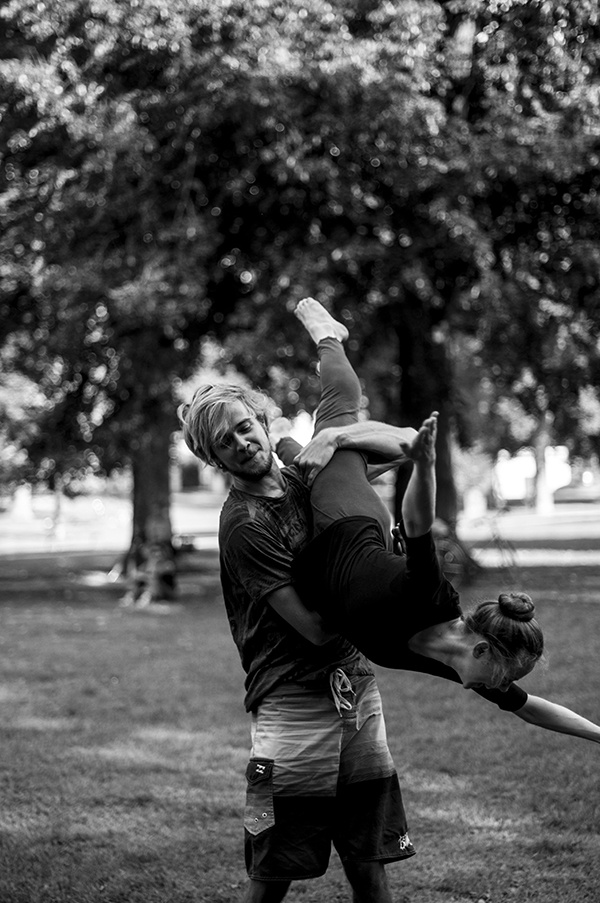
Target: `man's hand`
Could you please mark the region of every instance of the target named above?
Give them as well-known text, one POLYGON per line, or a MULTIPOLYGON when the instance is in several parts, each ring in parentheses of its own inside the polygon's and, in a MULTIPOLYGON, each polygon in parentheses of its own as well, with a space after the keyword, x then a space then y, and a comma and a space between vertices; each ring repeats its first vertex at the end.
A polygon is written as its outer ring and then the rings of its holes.
POLYGON ((330 461, 338 446, 337 439, 339 431, 333 427, 322 429, 301 451, 295 458, 294 462, 300 471, 304 481, 310 488, 316 477, 320 472, 330 461))

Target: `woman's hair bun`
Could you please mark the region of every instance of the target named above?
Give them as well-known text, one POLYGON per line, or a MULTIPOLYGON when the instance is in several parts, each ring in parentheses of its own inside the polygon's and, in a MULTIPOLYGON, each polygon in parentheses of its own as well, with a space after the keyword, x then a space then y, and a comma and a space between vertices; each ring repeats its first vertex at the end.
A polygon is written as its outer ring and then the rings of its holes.
POLYGON ((525 593, 514 593, 501 593, 498 598, 499 607, 502 614, 515 620, 526 622, 531 620, 534 616, 535 607, 530 597, 525 593))

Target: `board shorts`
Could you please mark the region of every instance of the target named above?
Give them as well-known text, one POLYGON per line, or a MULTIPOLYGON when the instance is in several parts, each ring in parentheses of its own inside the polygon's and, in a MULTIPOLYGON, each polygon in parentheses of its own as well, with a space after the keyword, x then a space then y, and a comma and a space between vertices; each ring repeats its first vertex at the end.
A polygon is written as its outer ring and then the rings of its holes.
POLYGON ((246 869, 251 880, 302 880, 321 876, 327 871, 332 843, 343 862, 397 862, 416 853, 409 838, 400 786, 388 746, 379 691, 373 675, 349 677, 339 668, 330 675, 330 686, 284 683, 265 698, 252 716, 252 751, 246 773, 245 844, 246 869))

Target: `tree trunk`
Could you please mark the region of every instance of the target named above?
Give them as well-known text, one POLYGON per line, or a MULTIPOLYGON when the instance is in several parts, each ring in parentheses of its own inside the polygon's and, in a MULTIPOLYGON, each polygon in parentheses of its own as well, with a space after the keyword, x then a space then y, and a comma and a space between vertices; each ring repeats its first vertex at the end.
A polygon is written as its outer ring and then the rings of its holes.
MULTIPOLYGON (((451 449, 452 443, 452 437, 447 415, 442 409, 439 416, 438 437, 436 447, 436 481, 437 485, 436 500, 436 516, 448 526, 452 535, 455 535, 458 515, 458 498, 453 473, 451 449)), ((398 469, 395 490, 395 518, 396 522, 400 521, 402 501, 410 478, 411 466, 405 466, 398 469)))
MULTIPOLYGON (((399 348, 399 360, 402 374, 400 394, 400 405, 403 422, 417 428, 433 410, 439 411, 436 469, 437 490, 436 515, 446 523, 454 534, 458 512, 458 501, 453 472, 451 450, 453 411, 450 365, 444 341, 432 341, 431 330, 422 323, 422 314, 417 315, 413 312, 397 329, 399 348)), ((400 468, 397 478, 395 500, 395 519, 400 520, 402 500, 410 474, 410 468, 400 468)))
POLYGON ((175 551, 172 542, 172 529, 170 515, 170 469, 171 421, 158 416, 141 435, 131 453, 133 484, 133 530, 131 546, 126 560, 125 569, 130 581, 129 600, 136 604, 160 601, 169 601, 174 598, 176 589, 175 551))
MULTIPOLYGON (((433 533, 437 543, 444 542, 447 550, 445 555, 438 547, 444 573, 457 586, 467 583, 477 571, 477 566, 470 553, 457 536, 458 501, 452 461, 452 442, 455 425, 455 390, 450 361, 443 335, 438 335, 439 340, 433 340, 431 326, 423 322, 423 314, 419 309, 398 328, 401 373, 400 408, 403 422, 418 428, 423 420, 434 410, 439 411, 438 436, 436 446, 436 522, 433 533), (458 566, 459 573, 448 570, 453 563, 458 566)), ((411 467, 401 467, 397 476, 394 514, 397 523, 401 518, 402 499, 410 476, 411 467)))
POLYGON ((543 515, 552 513, 554 509, 554 500, 548 484, 546 462, 546 450, 549 446, 551 441, 551 426, 552 418, 550 413, 546 410, 541 413, 534 439, 534 453, 536 466, 535 485, 535 509, 537 514, 543 515))

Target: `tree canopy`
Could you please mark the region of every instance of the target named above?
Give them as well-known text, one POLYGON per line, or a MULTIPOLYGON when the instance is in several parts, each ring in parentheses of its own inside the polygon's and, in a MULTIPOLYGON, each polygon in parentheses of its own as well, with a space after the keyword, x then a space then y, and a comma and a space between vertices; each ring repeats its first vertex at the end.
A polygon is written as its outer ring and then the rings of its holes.
POLYGON ((414 423, 435 407, 442 411, 441 495, 450 518, 454 504, 449 439, 516 442, 506 401, 535 420, 550 413, 556 437, 598 449, 598 430, 590 425, 589 398, 598 385, 600 253, 598 247, 600 22, 594 0, 260 0, 246 4, 224 0, 11 0, 0 9, 1 163, 0 197, 5 225, 0 241, 0 345, 3 364, 33 378, 47 399, 27 448, 45 477, 83 462, 107 470, 129 461, 136 476, 136 520, 168 519, 169 436, 176 427, 174 383, 194 371, 204 335, 225 341, 228 358, 276 397, 286 414, 314 404, 318 387, 307 346, 290 325, 289 308, 306 293, 320 297, 353 328, 350 351, 364 376, 373 417, 414 423))

